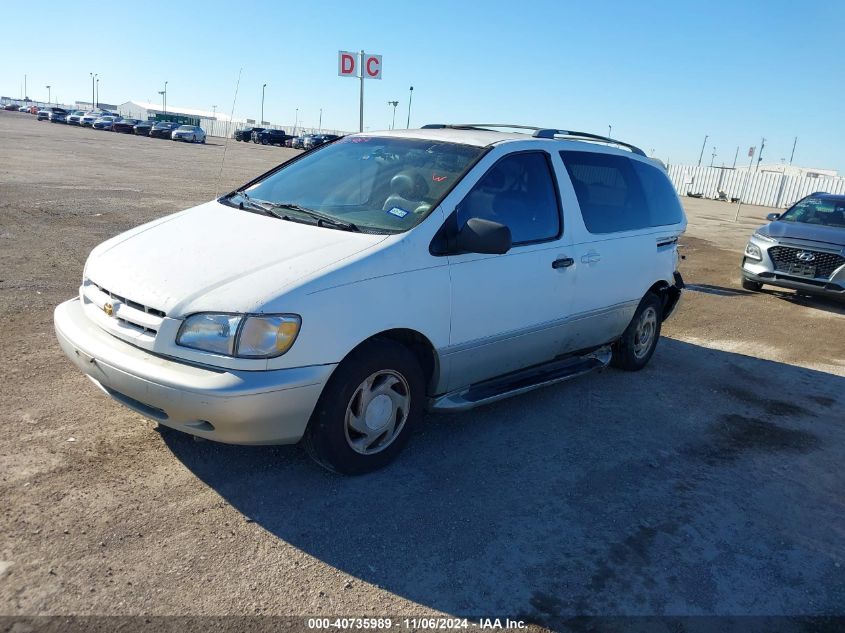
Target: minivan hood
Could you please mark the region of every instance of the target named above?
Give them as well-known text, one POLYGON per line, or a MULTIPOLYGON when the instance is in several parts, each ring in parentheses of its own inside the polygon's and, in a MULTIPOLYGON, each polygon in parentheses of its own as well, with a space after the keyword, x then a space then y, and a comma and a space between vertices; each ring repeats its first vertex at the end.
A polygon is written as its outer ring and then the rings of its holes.
POLYGON ((821 225, 796 222, 775 221, 762 227, 758 232, 763 235, 777 239, 794 239, 820 242, 845 248, 845 229, 821 225))
POLYGON ((168 316, 177 317, 200 311, 255 312, 294 283, 383 241, 387 236, 348 232, 286 221, 230 207, 214 201, 136 228, 105 242, 93 250, 86 264, 85 276, 102 288, 135 302, 164 311, 168 316))

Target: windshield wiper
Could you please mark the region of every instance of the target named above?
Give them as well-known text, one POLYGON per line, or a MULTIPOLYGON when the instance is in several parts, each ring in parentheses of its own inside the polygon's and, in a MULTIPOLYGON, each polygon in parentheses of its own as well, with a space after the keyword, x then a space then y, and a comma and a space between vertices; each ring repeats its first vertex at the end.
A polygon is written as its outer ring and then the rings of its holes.
POLYGON ((328 226, 344 230, 356 232, 360 232, 360 228, 353 223, 344 221, 308 208, 306 208, 294 203, 269 203, 273 209, 286 209, 307 215, 316 219, 318 226, 328 226))
POLYGON ((250 196, 244 191, 236 191, 235 193, 240 196, 243 200, 239 205, 243 210, 245 202, 251 207, 278 219, 288 220, 291 219, 274 211, 272 203, 261 200, 255 199, 250 196))

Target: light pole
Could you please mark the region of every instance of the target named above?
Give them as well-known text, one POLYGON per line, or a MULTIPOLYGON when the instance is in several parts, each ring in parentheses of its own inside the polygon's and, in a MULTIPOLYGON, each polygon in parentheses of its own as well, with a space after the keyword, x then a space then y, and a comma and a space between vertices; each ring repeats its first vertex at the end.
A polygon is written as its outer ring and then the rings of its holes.
POLYGON ((758 155, 757 163, 755 167, 755 172, 759 170, 759 166, 761 161, 762 161, 763 150, 765 146, 766 139, 763 136, 761 139, 761 146, 758 155))
POLYGON ((298 108, 296 108, 295 121, 293 132, 294 137, 296 134, 297 127, 298 123, 298 108))
POLYGON ((407 130, 410 126, 410 121, 411 111, 413 92, 414 88, 411 85, 409 91, 410 92, 409 96, 408 115, 406 126, 407 130))
POLYGON ((48 91, 48 104, 52 103, 51 96, 51 87, 52 86, 48 85, 46 87, 48 91))
POLYGON ((91 76, 92 82, 92 109, 96 108, 95 103, 95 81, 98 75, 92 72, 88 74, 91 76))
POLYGON ((265 83, 262 87, 261 109, 261 116, 260 125, 264 125, 264 105, 265 91, 267 84, 265 83))
POLYGON ((390 129, 394 129, 395 127, 395 122, 396 108, 398 105, 398 100, 393 100, 395 101, 389 101, 387 102, 389 106, 393 106, 393 115, 391 127, 390 129))
POLYGON ((610 139, 611 135, 612 125, 608 125, 608 136, 610 139))
POLYGON ((99 83, 99 78, 97 78, 96 81, 96 90, 95 103, 95 107, 99 106, 98 105, 99 83))
POLYGON ((698 165, 700 168, 701 164, 701 161, 703 156, 703 152, 708 138, 710 138, 706 134, 701 149, 700 156, 698 161, 698 165))
POLYGON ((322 108, 320 108, 318 126, 318 133, 321 134, 322 132, 322 123, 321 125, 322 117, 322 108))
POLYGON ((216 121, 216 110, 217 106, 215 105, 213 105, 213 117, 216 121))
POLYGON ((711 157, 711 162, 710 167, 713 167, 715 158, 717 154, 716 153, 716 148, 714 145, 713 150, 711 157))
POLYGON ((164 114, 166 115, 167 110, 166 109, 167 89, 168 80, 164 82, 163 100, 163 104, 164 114))
MULTIPOLYGON (((158 91, 158 94, 162 96, 162 99, 164 99, 164 96, 165 92, 163 91, 158 91)), ((163 104, 163 113, 166 112, 164 104, 164 101, 163 104)))

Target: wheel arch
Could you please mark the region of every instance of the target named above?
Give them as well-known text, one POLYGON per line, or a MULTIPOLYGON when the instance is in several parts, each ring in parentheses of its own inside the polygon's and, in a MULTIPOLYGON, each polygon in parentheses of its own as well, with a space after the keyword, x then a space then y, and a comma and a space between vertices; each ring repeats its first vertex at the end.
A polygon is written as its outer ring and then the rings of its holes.
POLYGON ((362 341, 347 354, 344 359, 368 342, 375 340, 388 340, 396 342, 406 347, 415 355, 423 371, 426 383, 426 393, 431 393, 439 378, 440 372, 440 364, 439 357, 434 346, 427 336, 416 330, 408 328, 392 328, 375 334, 362 341))
POLYGON ((679 300, 682 286, 669 284, 666 280, 661 279, 654 283, 648 290, 646 294, 655 294, 661 301, 661 320, 664 321, 670 316, 679 300))

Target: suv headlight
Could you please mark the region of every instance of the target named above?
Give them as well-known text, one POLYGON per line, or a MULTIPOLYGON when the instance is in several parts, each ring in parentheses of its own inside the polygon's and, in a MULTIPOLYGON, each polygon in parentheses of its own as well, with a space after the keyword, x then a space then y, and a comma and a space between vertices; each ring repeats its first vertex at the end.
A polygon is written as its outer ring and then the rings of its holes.
POLYGON ((745 256, 752 259, 760 261, 762 260, 762 256, 760 248, 756 245, 750 242, 746 245, 745 252, 745 256))
POLYGON ((223 355, 244 358, 270 358, 280 356, 289 350, 298 335, 302 319, 297 315, 288 314, 272 315, 254 315, 199 313, 185 319, 177 336, 176 343, 182 346, 223 355))

